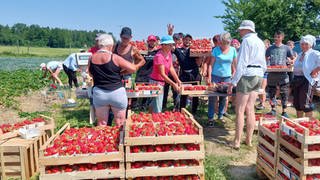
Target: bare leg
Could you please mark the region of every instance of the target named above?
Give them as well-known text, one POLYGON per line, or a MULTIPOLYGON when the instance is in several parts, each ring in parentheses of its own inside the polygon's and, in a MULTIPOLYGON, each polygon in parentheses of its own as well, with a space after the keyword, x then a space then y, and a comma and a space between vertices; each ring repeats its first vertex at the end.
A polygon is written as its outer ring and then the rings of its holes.
POLYGON ((234 142, 234 146, 236 147, 240 147, 241 138, 244 125, 244 114, 246 107, 249 96, 245 94, 238 92, 236 94, 236 132, 234 142))
POLYGON ((264 92, 264 93, 260 95, 260 99, 262 107, 263 106, 265 106, 266 96, 265 91, 267 84, 267 79, 263 79, 261 87, 262 90, 263 88, 264 92))
POLYGON ((103 106, 101 107, 95 108, 96 110, 96 115, 98 122, 98 126, 106 126, 108 121, 110 106, 103 106))
POLYGON ((251 142, 252 140, 252 136, 254 131, 255 123, 255 115, 254 106, 257 96, 258 93, 254 91, 253 91, 249 93, 249 96, 246 107, 245 110, 246 108, 246 143, 248 146, 252 146, 251 142))
POLYGON ((114 114, 114 118, 117 126, 122 127, 126 119, 126 109, 120 109, 113 107, 111 107, 112 110, 114 114))

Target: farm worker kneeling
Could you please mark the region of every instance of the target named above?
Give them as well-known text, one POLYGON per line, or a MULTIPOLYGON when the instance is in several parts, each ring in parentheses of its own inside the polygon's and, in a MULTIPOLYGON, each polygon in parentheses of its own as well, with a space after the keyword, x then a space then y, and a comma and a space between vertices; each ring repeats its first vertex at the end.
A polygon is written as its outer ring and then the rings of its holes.
POLYGON ((43 77, 44 79, 46 76, 48 71, 49 73, 50 71, 50 78, 52 78, 53 82, 54 83, 58 82, 60 86, 63 86, 63 84, 59 78, 59 74, 63 67, 62 68, 62 63, 57 61, 51 61, 47 63, 48 64, 42 63, 40 64, 41 70, 44 72, 43 77))

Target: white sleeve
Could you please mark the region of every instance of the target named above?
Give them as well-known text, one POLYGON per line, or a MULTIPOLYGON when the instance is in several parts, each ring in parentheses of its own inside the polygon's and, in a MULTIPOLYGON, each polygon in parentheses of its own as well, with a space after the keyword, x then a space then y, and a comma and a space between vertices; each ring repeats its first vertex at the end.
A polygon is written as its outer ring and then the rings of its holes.
POLYGON ((235 74, 233 78, 231 83, 235 86, 237 86, 236 85, 242 76, 247 67, 249 57, 249 50, 250 50, 247 43, 248 43, 247 41, 243 41, 243 43, 241 45, 238 56, 238 60, 235 74))

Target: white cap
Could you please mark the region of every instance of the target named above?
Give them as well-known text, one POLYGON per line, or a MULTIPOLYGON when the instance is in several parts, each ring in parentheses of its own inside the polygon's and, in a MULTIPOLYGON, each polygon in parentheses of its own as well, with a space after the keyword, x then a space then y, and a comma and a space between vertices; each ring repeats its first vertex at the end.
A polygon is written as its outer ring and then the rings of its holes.
POLYGON ((302 37, 300 41, 300 43, 307 43, 312 47, 314 47, 316 44, 316 38, 312 35, 308 35, 310 34, 307 35, 302 37))
POLYGON ((40 66, 41 67, 40 70, 41 70, 46 67, 46 64, 45 63, 41 63, 40 66))
POLYGON ((255 25, 253 21, 249 20, 243 20, 241 23, 239 28, 237 29, 240 30, 245 29, 249 30, 253 32, 255 32, 255 25))

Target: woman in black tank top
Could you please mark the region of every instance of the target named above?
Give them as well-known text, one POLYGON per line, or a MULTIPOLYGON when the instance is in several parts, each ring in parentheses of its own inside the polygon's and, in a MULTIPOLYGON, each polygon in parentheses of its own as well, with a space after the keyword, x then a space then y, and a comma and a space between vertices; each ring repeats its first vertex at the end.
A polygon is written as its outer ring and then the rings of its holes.
POLYGON ((88 67, 90 75, 92 76, 94 81, 93 94, 93 104, 95 108, 96 114, 98 121, 98 125, 106 125, 108 120, 108 113, 111 108, 114 113, 114 118, 117 126, 122 126, 124 122, 127 105, 127 101, 125 89, 122 85, 121 80, 121 72, 126 71, 132 73, 136 71, 141 64, 135 65, 127 61, 121 57, 112 53, 113 41, 112 36, 108 34, 101 34, 97 39, 100 50, 97 53, 93 54, 89 61, 88 67))

